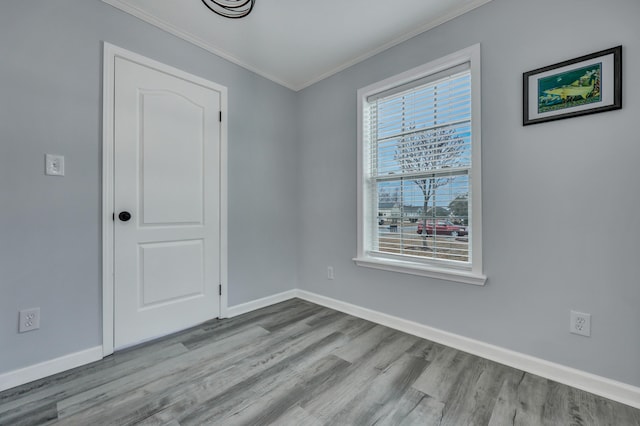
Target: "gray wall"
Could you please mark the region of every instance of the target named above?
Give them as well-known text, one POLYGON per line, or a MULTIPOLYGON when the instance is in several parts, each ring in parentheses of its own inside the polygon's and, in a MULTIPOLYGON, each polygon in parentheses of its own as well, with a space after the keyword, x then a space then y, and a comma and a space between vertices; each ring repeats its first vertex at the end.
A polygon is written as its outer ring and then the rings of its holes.
POLYGON ((640 226, 637 162, 640 157, 640 141, 635 126, 640 116, 640 84, 636 83, 640 62, 640 2, 634 0, 603 2, 595 0, 497 0, 438 27, 300 92, 301 133, 300 162, 305 166, 299 182, 300 205, 299 264, 300 288, 631 384, 640 386, 640 321, 638 273, 640 226), (484 288, 357 267, 351 260, 356 254, 356 89, 479 42, 482 46, 483 242, 484 268, 489 280, 484 288), (624 45, 624 104, 622 110, 525 127, 521 125, 522 72, 618 45, 624 45), (568 334, 570 309, 592 313, 592 338, 568 334), (335 281, 326 280, 327 264, 335 267, 335 281))
POLYGON ((174 37, 97 0, 58 0, 54 1, 1 1, 0 13, 0 374, 101 344, 101 193, 102 41, 106 41, 227 86, 229 98, 228 161, 229 177, 229 306, 294 288, 297 282, 296 241, 291 224, 296 224, 296 168, 295 93, 174 37), (41 307, 41 330, 17 335, 18 309, 41 307), (66 177, 44 177, 44 153, 63 154, 66 158, 66 177))

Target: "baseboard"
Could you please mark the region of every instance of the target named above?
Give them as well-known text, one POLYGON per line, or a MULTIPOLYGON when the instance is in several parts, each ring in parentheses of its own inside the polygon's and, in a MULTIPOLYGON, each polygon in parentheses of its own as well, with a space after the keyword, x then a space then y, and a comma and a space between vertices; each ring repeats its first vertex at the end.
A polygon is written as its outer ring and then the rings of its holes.
POLYGON ((314 303, 423 338, 502 364, 561 383, 640 409, 640 388, 624 383, 524 354, 441 330, 418 323, 372 310, 317 294, 302 290, 296 290, 296 297, 314 303))
POLYGON ((291 299, 297 297, 298 290, 293 289, 270 296, 248 302, 230 307, 227 308, 226 317, 230 318, 249 312, 291 299))
POLYGON ((70 354, 30 366, 4 373, 0 375, 0 392, 24 384, 55 374, 81 366, 99 360, 103 358, 103 350, 102 346, 98 346, 70 354))

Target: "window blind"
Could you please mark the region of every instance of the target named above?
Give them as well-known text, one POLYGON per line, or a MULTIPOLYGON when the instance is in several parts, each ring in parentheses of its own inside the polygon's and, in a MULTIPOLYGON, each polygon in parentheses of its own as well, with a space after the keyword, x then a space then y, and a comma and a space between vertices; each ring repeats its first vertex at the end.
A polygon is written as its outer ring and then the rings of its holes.
POLYGON ((470 171, 472 165, 471 78, 469 63, 464 64, 384 91, 368 97, 368 114, 365 125, 369 126, 369 184, 371 205, 369 211, 374 214, 371 232, 374 236, 370 250, 379 253, 469 263, 471 254, 469 249, 470 171))

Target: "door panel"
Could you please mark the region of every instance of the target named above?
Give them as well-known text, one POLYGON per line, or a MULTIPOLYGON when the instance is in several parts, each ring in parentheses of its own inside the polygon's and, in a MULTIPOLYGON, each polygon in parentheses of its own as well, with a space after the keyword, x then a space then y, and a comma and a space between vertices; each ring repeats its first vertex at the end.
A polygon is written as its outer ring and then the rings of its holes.
POLYGON ((114 122, 114 203, 116 216, 114 239, 114 348, 120 348, 186 328, 219 316, 220 249, 219 200, 220 124, 218 118, 220 107, 220 93, 190 81, 117 57, 115 63, 114 122), (128 211, 132 218, 127 221, 118 220, 118 213, 128 211))
POLYGON ((138 282, 140 289, 141 308, 151 307, 160 303, 168 303, 179 302, 188 298, 199 297, 204 294, 204 240, 199 240, 187 241, 140 244, 139 268, 140 276, 138 282), (181 283, 178 287, 175 283, 181 283))
POLYGON ((141 153, 143 166, 141 184, 143 224, 148 225, 187 223, 202 224, 204 200, 203 185, 204 175, 203 171, 205 110, 203 106, 192 103, 181 95, 170 92, 142 92, 141 97, 141 113, 139 126, 142 130, 141 153))

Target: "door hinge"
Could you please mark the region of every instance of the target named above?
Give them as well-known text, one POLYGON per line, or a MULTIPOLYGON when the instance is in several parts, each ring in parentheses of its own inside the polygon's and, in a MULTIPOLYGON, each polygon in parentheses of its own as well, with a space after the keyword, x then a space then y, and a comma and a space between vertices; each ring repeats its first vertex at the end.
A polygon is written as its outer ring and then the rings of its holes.
POLYGON ((112 213, 112 221, 115 221, 115 213, 112 213))
POLYGON ((222 122, 222 111, 219 111, 219 122, 222 122))
POLYGON ((222 295, 222 286, 223 285, 219 284, 219 295, 222 295))

